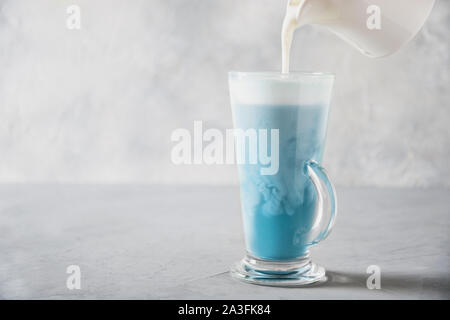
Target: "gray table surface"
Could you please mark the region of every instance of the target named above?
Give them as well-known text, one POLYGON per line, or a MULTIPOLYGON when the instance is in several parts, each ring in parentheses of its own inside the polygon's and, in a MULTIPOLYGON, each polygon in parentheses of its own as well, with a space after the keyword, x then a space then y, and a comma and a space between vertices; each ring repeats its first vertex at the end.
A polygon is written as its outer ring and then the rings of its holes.
POLYGON ((335 228, 328 239, 312 249, 312 259, 326 267, 330 280, 321 286, 306 288, 279 288, 258 286, 242 283, 231 278, 228 272, 230 264, 244 256, 244 248, 238 192, 237 187, 188 187, 113 185, 107 186, 85 185, 0 185, 0 298, 9 299, 304 299, 448 299, 450 295, 450 261, 449 257, 450 189, 404 189, 338 188, 339 214, 335 228), (68 265, 78 265, 81 269, 81 290, 69 290, 66 286, 68 265), (369 290, 366 286, 368 265, 378 265, 381 270, 381 290, 369 290))

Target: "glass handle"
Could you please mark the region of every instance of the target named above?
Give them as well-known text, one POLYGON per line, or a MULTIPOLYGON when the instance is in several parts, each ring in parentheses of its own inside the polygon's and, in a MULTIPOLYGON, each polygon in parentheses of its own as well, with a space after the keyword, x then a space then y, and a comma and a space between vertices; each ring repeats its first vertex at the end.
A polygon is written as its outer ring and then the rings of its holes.
POLYGON ((306 171, 313 184, 316 191, 317 197, 316 217, 312 229, 312 233, 315 235, 310 244, 313 245, 325 239, 329 234, 333 227, 337 213, 337 205, 335 189, 328 176, 325 169, 316 162, 314 161, 308 161, 306 164, 306 171))

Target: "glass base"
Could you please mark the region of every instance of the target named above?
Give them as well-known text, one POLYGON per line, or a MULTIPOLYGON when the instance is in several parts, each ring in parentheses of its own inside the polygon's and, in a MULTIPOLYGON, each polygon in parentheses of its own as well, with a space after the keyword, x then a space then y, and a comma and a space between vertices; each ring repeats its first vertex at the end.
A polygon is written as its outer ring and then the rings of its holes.
POLYGON ((287 287, 299 287, 323 283, 327 281, 326 273, 324 268, 312 262, 308 253, 304 256, 294 260, 280 261, 259 259, 248 254, 240 261, 234 264, 231 268, 231 276, 245 282, 259 285, 287 287))

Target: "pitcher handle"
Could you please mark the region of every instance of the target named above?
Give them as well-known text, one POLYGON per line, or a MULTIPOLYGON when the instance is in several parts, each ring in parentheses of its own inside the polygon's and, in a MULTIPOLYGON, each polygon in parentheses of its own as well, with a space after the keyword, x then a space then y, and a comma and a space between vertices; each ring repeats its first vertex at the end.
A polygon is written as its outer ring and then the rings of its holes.
POLYGON ((337 213, 337 202, 335 189, 328 176, 326 170, 314 161, 308 161, 306 164, 306 173, 313 183, 317 196, 316 218, 312 229, 318 229, 319 231, 318 235, 310 242, 310 245, 315 244, 325 239, 331 231, 333 227, 337 213))

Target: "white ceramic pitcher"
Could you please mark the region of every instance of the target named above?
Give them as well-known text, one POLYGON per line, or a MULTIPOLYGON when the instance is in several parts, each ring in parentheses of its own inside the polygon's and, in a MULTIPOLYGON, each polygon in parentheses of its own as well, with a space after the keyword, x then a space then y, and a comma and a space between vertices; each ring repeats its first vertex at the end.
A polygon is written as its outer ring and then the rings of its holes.
POLYGON ((371 57, 381 57, 395 52, 415 36, 424 24, 433 7, 435 0, 288 0, 288 13, 295 17, 298 27, 307 24, 315 24, 325 26, 340 37, 354 46, 362 53, 371 57))

